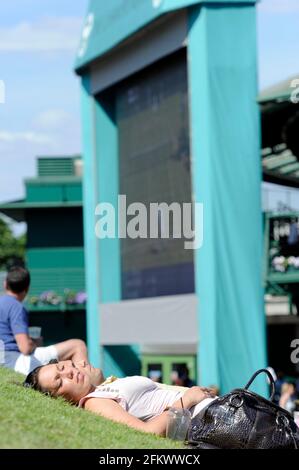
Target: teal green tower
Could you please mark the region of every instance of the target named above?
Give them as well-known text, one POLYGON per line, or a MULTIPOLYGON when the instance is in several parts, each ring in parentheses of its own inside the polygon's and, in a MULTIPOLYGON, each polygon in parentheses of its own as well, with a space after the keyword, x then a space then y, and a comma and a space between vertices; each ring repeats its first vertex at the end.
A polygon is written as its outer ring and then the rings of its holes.
MULTIPOLYGON (((87 338, 92 362, 103 367, 105 372, 123 375, 142 372, 168 382, 182 365, 189 367, 190 377, 203 385, 216 385, 224 392, 244 385, 256 370, 267 365, 262 280, 262 230, 259 108, 257 100, 256 2, 252 0, 112 0, 104 4, 95 0, 90 2, 83 29, 75 65, 76 72, 81 78, 84 174, 83 188, 87 305, 87 338), (203 224, 195 226, 196 233, 203 233, 203 244, 197 250, 185 250, 183 240, 173 237, 154 240, 147 238, 97 238, 95 228, 99 218, 98 203, 109 203, 118 211, 120 195, 125 195, 128 204, 160 202, 203 203, 203 224)), ((259 381, 256 389, 264 393, 268 390, 265 381, 259 381)), ((164 232, 164 218, 159 218, 159 231, 164 232)))

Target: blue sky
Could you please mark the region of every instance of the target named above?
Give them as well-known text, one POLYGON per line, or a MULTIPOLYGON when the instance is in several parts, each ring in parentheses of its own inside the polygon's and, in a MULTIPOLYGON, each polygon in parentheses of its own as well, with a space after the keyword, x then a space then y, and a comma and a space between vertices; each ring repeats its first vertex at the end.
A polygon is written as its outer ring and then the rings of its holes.
MULTIPOLYGON (((0 105, 0 202, 21 198, 24 194, 23 179, 35 175, 35 159, 37 155, 57 155, 81 153, 79 94, 79 82, 72 70, 83 19, 87 9, 88 0, 0 0, 0 80, 4 80, 6 87, 6 103, 0 105)), ((299 76, 299 0, 263 0, 258 7, 258 38, 259 84, 260 89, 293 75, 299 76)))
POLYGON ((257 22, 258 38, 258 56, 259 78, 259 85, 261 89, 293 75, 299 76, 299 42, 298 38, 299 24, 299 0, 262 0, 258 6, 257 22))
POLYGON ((79 82, 72 70, 83 19, 87 9, 87 0, 0 0, 0 79, 5 82, 5 104, 0 104, 0 201, 14 200, 24 196, 23 178, 35 175, 35 160, 37 155, 55 155, 79 153, 81 149, 79 93, 79 82))

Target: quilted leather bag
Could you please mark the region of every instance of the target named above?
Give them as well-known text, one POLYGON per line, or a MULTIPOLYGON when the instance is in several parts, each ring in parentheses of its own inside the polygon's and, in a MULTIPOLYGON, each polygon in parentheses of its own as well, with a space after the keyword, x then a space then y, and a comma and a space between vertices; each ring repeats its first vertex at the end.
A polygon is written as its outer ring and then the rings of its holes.
POLYGON ((256 372, 244 388, 236 389, 229 393, 214 400, 203 410, 203 414, 197 415, 192 419, 188 434, 188 447, 205 449, 209 448, 220 449, 299 449, 299 430, 291 414, 272 402, 275 390, 273 377, 267 369, 261 369, 256 372), (248 389, 259 373, 267 373, 272 390, 270 401, 248 389))

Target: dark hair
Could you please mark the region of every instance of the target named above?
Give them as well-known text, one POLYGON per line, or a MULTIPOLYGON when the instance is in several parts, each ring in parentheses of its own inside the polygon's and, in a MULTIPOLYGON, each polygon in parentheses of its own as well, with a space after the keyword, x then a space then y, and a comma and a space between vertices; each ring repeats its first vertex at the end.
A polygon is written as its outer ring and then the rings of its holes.
POLYGON ((178 377, 183 380, 184 380, 189 377, 189 370, 187 366, 183 364, 181 366, 180 364, 177 370, 178 376, 178 377))
POLYGON ((7 274, 6 279, 6 288, 14 293, 18 294, 27 290, 28 290, 30 283, 30 274, 28 270, 22 267, 16 266, 10 269, 7 274))
MULTIPOLYGON (((40 366, 39 366, 29 373, 23 383, 23 386, 40 392, 44 394, 50 395, 49 391, 42 389, 38 379, 38 376, 41 369, 44 365, 40 366)), ((55 359, 53 359, 47 364, 46 365, 52 364, 56 364, 59 362, 55 359)))

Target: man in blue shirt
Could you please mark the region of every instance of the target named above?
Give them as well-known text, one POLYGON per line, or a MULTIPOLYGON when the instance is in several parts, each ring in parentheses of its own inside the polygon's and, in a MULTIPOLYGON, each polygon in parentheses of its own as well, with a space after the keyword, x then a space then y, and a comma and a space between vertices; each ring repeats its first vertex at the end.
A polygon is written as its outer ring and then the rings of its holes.
POLYGON ((26 375, 38 366, 47 364, 51 359, 64 360, 71 360, 75 362, 83 361, 88 362, 86 344, 82 340, 76 339, 72 339, 53 345, 46 347, 40 347, 41 343, 41 338, 35 339, 30 338, 28 328, 28 313, 22 303, 28 292, 30 284, 30 274, 25 268, 19 267, 14 267, 9 270, 4 285, 7 294, 0 297, 0 353, 0 359, 4 358, 4 365, 26 375))

